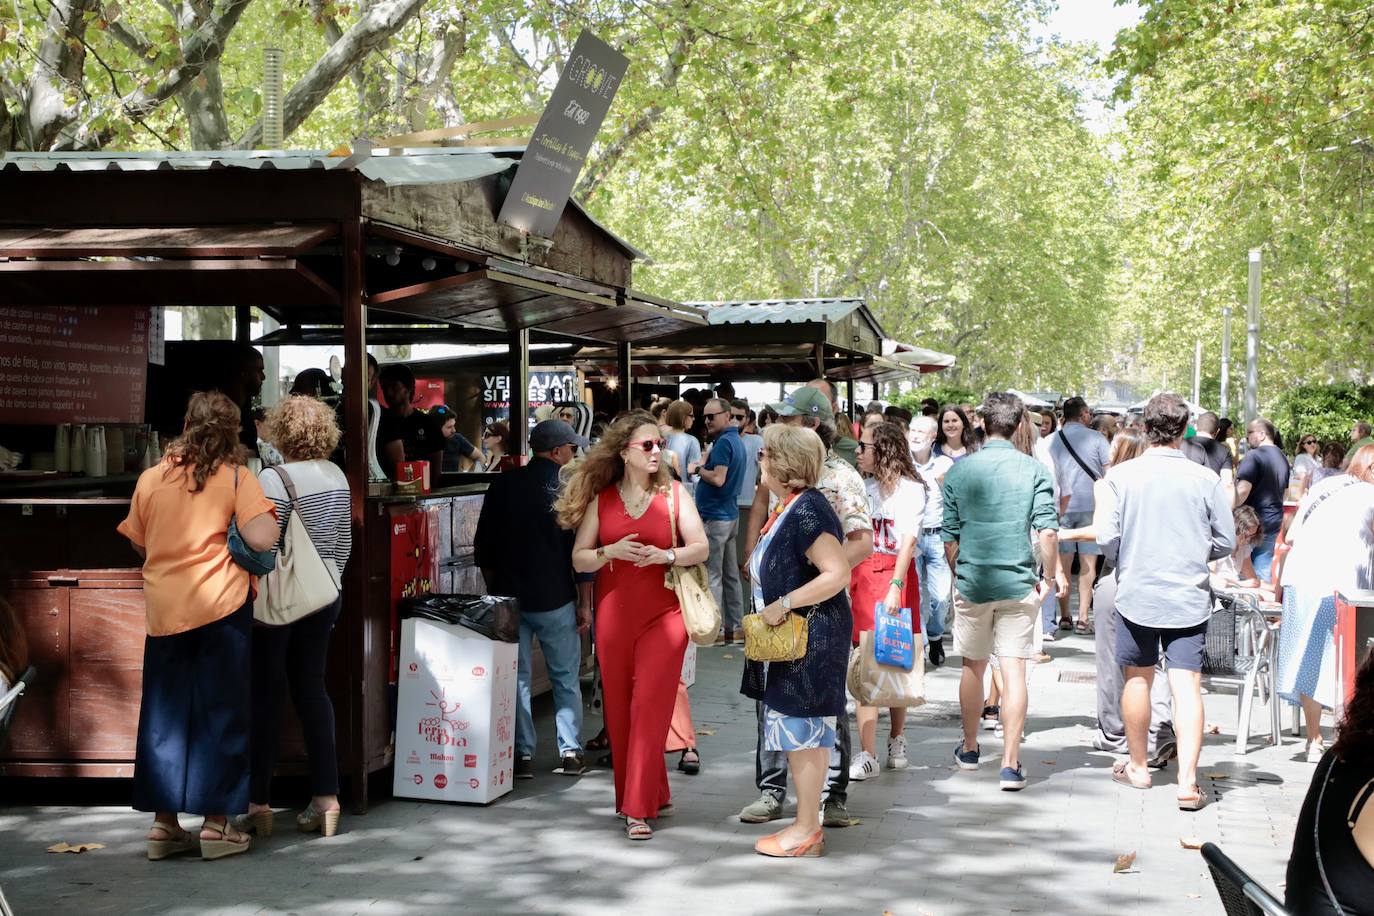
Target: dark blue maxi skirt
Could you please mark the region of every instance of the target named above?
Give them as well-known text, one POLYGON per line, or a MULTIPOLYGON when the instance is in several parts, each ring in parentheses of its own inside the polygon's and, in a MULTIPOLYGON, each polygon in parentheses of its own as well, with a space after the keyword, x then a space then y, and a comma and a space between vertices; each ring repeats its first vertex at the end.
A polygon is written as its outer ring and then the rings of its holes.
POLYGON ((177 635, 145 638, 143 683, 132 797, 135 810, 179 812, 206 815, 237 814, 247 810, 249 799, 249 749, 252 605, 251 598, 242 608, 217 621, 177 635))

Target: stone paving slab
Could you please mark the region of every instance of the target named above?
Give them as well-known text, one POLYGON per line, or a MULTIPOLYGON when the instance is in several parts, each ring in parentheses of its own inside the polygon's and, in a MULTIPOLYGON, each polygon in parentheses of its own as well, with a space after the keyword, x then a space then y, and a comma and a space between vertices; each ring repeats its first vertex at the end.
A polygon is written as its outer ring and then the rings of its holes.
MULTIPOLYGON (((1230 693, 1207 696, 1208 720, 1222 724, 1222 734, 1205 740, 1201 773, 1213 804, 1194 815, 1175 810, 1172 784, 1160 778, 1148 792, 1120 788, 1109 780, 1111 756, 1090 749, 1095 690, 1091 683, 1060 683, 1059 673, 1092 671, 1092 639, 1072 636, 1048 647, 1055 660, 1032 668, 1027 742, 1022 756, 1031 782, 1021 794, 997 791, 998 740, 984 733, 984 767, 973 773, 958 771, 950 759, 957 736, 957 658, 926 674, 929 704, 910 713, 906 728, 911 768, 852 785, 849 806, 859 825, 827 832, 825 858, 773 861, 753 854, 752 843, 777 826, 740 824, 736 812, 757 795, 753 782, 754 711, 738 691, 741 648, 701 650, 693 710, 705 767, 696 778, 670 770, 677 816, 660 821, 652 842, 630 844, 613 815, 612 775, 603 769, 576 780, 554 774, 553 724, 547 698, 536 708, 544 744, 536 760, 540 775, 489 807, 384 800, 364 816, 344 816, 343 832, 331 839, 295 834, 288 811, 279 814, 278 832, 243 857, 211 863, 188 859, 149 863, 142 853, 146 816, 113 804, 126 789, 117 783, 107 805, 24 804, 25 782, 0 783, 0 882, 16 914, 115 913, 331 914, 494 913, 836 913, 952 916, 995 913, 1114 914, 1211 914, 1221 912, 1205 863, 1181 839, 1215 841, 1279 897, 1294 826, 1312 771, 1295 739, 1276 749, 1256 739, 1245 756, 1232 755, 1236 702, 1230 693), (58 842, 104 842, 107 848, 78 855, 45 853, 46 846, 58 842), (1136 852, 1132 870, 1114 875, 1116 856, 1136 852)), ((1255 728, 1268 721, 1264 709, 1255 710, 1255 728)))

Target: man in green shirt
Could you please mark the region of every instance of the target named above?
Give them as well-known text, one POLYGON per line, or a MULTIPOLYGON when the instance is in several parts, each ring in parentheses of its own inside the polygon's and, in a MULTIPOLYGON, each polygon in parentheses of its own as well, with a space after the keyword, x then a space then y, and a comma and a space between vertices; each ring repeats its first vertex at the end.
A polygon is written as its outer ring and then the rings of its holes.
POLYGON ((1024 418, 1024 407, 1018 396, 992 392, 978 410, 987 438, 981 450, 954 464, 945 476, 943 536, 947 558, 956 575, 954 646, 963 659, 960 688, 963 741, 954 751, 960 769, 976 770, 981 752, 976 740, 983 700, 983 678, 991 654, 999 657, 1003 686, 1000 718, 1005 732, 1000 788, 1018 792, 1027 782, 1018 756, 1027 705, 1026 659, 1030 657, 1042 602, 1051 589, 1064 593, 1065 585, 1056 586, 1059 526, 1049 472, 1041 462, 1016 450, 1009 440, 1024 418), (1031 531, 1037 532, 1043 568, 1038 574, 1031 548, 1031 531))

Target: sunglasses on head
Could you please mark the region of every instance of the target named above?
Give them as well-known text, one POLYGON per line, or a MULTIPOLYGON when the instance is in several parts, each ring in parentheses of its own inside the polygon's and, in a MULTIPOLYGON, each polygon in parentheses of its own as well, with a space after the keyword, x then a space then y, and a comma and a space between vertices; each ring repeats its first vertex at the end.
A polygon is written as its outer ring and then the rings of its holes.
POLYGON ((649 439, 630 441, 626 447, 638 447, 646 453, 653 453, 655 450, 662 451, 666 449, 666 441, 661 438, 657 439, 649 439))

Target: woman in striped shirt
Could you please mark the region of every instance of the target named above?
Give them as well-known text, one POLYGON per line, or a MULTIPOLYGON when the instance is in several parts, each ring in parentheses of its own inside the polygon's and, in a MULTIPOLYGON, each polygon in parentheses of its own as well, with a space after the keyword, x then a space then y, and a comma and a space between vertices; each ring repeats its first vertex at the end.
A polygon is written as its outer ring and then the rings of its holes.
MULTIPOLYGON (((255 625, 253 632, 252 729, 250 804, 242 828, 271 836, 273 813, 269 803, 269 791, 278 750, 281 702, 288 688, 302 728, 309 759, 312 802, 297 818, 297 830, 334 835, 340 814, 333 706, 324 686, 329 637, 341 610, 341 596, 329 605, 286 626, 255 625)), ((281 467, 295 488, 295 506, 316 549, 339 586, 351 549, 350 499, 347 481, 341 469, 327 459, 338 443, 340 435, 333 408, 308 396, 293 396, 281 402, 267 414, 266 427, 269 439, 285 458, 281 467)), ((291 509, 287 488, 277 468, 265 468, 259 478, 265 495, 275 503, 283 537, 291 509)))

